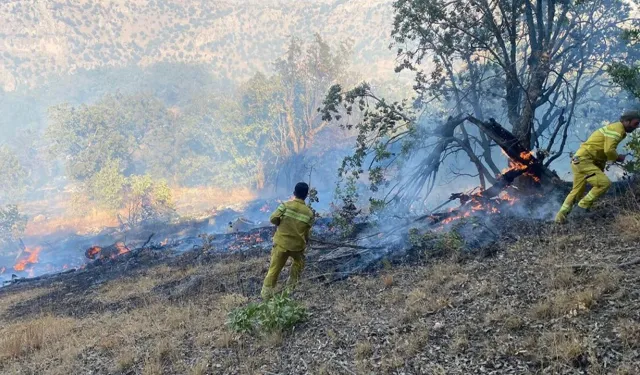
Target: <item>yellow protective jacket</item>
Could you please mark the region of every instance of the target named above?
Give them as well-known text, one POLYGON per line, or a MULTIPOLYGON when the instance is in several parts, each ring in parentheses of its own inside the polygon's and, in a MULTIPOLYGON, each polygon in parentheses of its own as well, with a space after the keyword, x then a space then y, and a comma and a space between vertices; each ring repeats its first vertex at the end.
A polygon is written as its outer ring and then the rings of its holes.
POLYGON ((621 122, 615 122, 601 128, 592 133, 588 139, 584 142, 574 156, 582 158, 590 159, 593 163, 601 169, 604 169, 607 161, 615 161, 618 156, 616 149, 618 145, 626 136, 626 132, 621 122))
POLYGON ((276 210, 270 217, 270 222, 278 227, 273 239, 274 245, 284 250, 293 252, 305 250, 306 246, 314 220, 314 215, 312 210, 306 205, 304 201, 296 198, 296 199, 280 204, 276 210))

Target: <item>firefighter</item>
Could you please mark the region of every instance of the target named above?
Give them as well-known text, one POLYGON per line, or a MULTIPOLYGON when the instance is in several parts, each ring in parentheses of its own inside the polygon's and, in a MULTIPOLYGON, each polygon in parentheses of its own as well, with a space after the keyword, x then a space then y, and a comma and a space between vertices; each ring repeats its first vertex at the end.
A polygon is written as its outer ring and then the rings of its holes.
POLYGON ((290 275, 287 284, 287 289, 291 291, 297 284, 305 264, 305 252, 314 218, 314 213, 305 203, 310 187, 304 182, 300 182, 295 187, 293 200, 280 204, 270 218, 270 222, 278 227, 273 238, 270 266, 264 281, 261 295, 263 299, 268 299, 273 295, 280 273, 289 257, 293 259, 290 275))
POLYGON ((586 142, 582 143, 580 147, 571 160, 571 167, 573 174, 573 187, 556 216, 555 221, 559 223, 564 223, 577 200, 580 211, 588 211, 596 200, 606 192, 611 184, 609 178, 605 175, 604 170, 607 162, 624 162, 626 155, 617 153, 616 148, 626 135, 638 128, 640 121, 640 111, 626 111, 621 117, 619 122, 612 123, 601 128, 592 133, 586 142), (580 200, 585 191, 587 183, 592 186, 591 190, 580 200))

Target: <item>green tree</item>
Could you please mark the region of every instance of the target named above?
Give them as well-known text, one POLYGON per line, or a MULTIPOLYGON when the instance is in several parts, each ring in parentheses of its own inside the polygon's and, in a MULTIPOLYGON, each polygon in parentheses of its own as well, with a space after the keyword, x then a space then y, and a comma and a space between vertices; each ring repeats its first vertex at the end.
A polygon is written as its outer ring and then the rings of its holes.
POLYGON ((578 3, 554 0, 434 0, 398 0, 394 2, 395 16, 393 35, 399 62, 397 71, 409 70, 415 73, 416 99, 391 102, 378 96, 367 83, 347 91, 335 85, 329 92, 323 107, 326 120, 344 117, 339 111, 343 109, 349 114, 359 110, 364 114, 361 121, 343 120, 341 125, 358 130, 355 154, 344 160, 342 173, 358 176, 368 169, 373 191, 385 186, 384 196, 390 198, 430 194, 443 161, 464 154, 476 170, 483 189, 486 182, 494 182, 498 169, 492 159, 492 150, 497 143, 512 159, 521 162, 520 151, 513 153, 514 148, 528 151, 538 146, 542 155, 551 154, 540 170, 546 183, 556 181, 558 177, 546 167, 563 152, 579 102, 602 83, 606 59, 624 55, 624 49, 617 40, 621 25, 629 16, 629 5, 620 0, 600 0, 578 3), (395 178, 401 182, 394 186, 387 186, 390 169, 402 160, 416 163, 410 175, 395 178), (428 59, 433 62, 426 69, 422 66, 428 59))
POLYGON ((0 242, 10 241, 19 237, 24 231, 26 227, 27 219, 25 215, 21 214, 16 205, 8 205, 0 208, 0 242))
POLYGON ((3 185, 0 191, 0 200, 5 201, 18 199, 26 190, 28 179, 28 173, 14 151, 6 146, 0 146, 0 179, 3 185))
MULTIPOLYGON (((241 110, 243 114, 243 122, 252 133, 258 131, 259 137, 254 138, 260 151, 258 170, 274 183, 281 182, 288 186, 294 182, 302 179, 305 171, 305 152, 318 141, 318 135, 329 125, 316 110, 322 103, 325 91, 333 84, 338 83, 348 84, 349 70, 348 60, 351 53, 352 47, 349 41, 341 44, 336 48, 331 48, 317 33, 313 41, 307 44, 294 37, 290 41, 284 57, 274 63, 276 73, 271 78, 259 73, 241 87, 241 110)), ((326 133, 323 141, 330 143, 337 140, 326 133)))
POLYGON ((147 167, 162 170, 167 166, 173 164, 174 160, 165 152, 172 143, 172 118, 164 104, 154 97, 144 94, 129 96, 117 94, 106 96, 93 105, 82 105, 78 107, 64 104, 51 108, 50 113, 51 121, 46 133, 52 155, 65 161, 69 176, 76 180, 83 181, 90 178, 104 167, 108 160, 118 160, 125 171, 136 171, 147 167))
MULTIPOLYGON (((620 86, 632 95, 636 100, 640 100, 640 64, 636 63, 631 65, 625 62, 619 61, 614 61, 609 68, 609 74, 611 75, 613 82, 620 86)), ((629 173, 636 174, 640 171, 640 161, 638 157, 640 154, 640 136, 636 133, 632 133, 630 140, 626 145, 626 149, 630 151, 634 158, 626 162, 624 166, 625 171, 629 173)), ((629 44, 631 48, 637 51, 637 47, 640 40, 640 29, 632 29, 626 31, 623 35, 623 39, 629 44)))
MULTIPOLYGON (((625 61, 614 61, 609 68, 609 74, 611 75, 614 82, 626 90, 637 99, 640 99, 640 63, 628 64, 629 58, 625 61)), ((640 42, 640 29, 632 29, 624 32, 622 39, 629 44, 630 48, 636 52, 638 51, 638 45, 640 42)))
POLYGON ((162 221, 166 221, 170 220, 175 211, 172 199, 172 193, 166 182, 162 180, 154 181, 152 177, 148 175, 134 175, 127 178, 124 187, 124 207, 127 213, 127 221, 129 225, 135 226, 141 223, 158 220, 162 221))
POLYGON ((92 199, 107 208, 114 209, 122 208, 123 202, 123 190, 125 185, 126 179, 121 170, 120 162, 117 160, 110 159, 105 162, 103 167, 96 173, 91 176, 87 183, 87 188, 92 199))

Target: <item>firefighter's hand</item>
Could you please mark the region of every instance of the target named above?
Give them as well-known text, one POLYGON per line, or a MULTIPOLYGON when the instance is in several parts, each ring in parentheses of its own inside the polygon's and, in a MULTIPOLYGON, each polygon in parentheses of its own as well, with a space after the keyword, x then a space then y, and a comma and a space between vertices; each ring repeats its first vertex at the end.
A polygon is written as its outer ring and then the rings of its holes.
POLYGON ((625 154, 619 154, 616 160, 616 162, 624 162, 627 155, 625 154))

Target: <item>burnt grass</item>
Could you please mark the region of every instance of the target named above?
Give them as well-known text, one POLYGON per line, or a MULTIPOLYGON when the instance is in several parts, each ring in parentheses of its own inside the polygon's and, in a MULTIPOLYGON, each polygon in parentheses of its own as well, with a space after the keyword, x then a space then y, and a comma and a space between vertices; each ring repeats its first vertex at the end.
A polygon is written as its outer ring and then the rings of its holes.
MULTIPOLYGON (((199 248, 177 256, 168 249, 145 249, 113 259, 95 262, 84 270, 16 283, 0 289, 0 374, 472 374, 639 374, 640 366, 640 265, 618 266, 640 256, 640 201, 633 190, 602 201, 590 216, 576 217, 562 227, 547 221, 500 216, 493 219, 500 236, 479 252, 467 252, 463 243, 442 237, 419 243, 408 256, 390 261, 381 260, 376 266, 344 277, 331 277, 332 267, 317 261, 329 248, 313 247, 303 281, 293 297, 308 309, 309 319, 290 332, 262 335, 235 334, 225 323, 229 311, 257 300, 269 260, 264 246, 256 246, 241 253, 222 254, 214 248, 199 248)), ((288 276, 285 268, 281 281, 288 276)))

